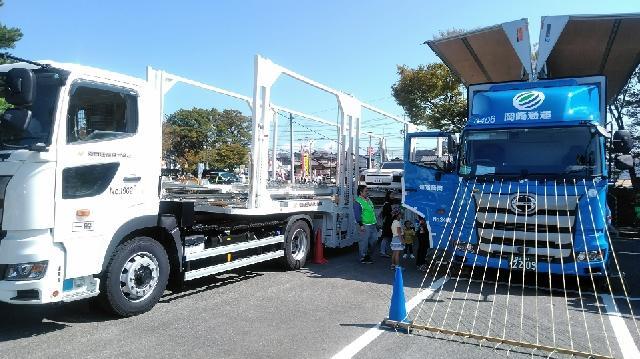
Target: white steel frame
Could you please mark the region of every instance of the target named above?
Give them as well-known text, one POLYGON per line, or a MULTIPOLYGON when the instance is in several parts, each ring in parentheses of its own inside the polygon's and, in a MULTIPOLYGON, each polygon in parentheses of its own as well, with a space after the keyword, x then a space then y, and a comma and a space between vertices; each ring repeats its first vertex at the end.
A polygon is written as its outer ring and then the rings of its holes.
MULTIPOLYGON (((355 187, 359 173, 359 140, 362 108, 366 109, 404 125, 406 133, 410 125, 407 121, 360 101, 352 96, 322 84, 274 63, 256 54, 255 61, 254 94, 252 98, 227 90, 149 67, 147 69, 147 80, 155 90, 159 92, 161 113, 164 113, 164 97, 175 84, 180 82, 237 99, 247 104, 252 114, 252 127, 251 156, 248 198, 246 208, 228 208, 211 205, 198 206, 198 210, 221 213, 236 214, 264 214, 302 211, 302 207, 296 204, 301 200, 286 200, 286 204, 272 200, 267 189, 269 164, 269 144, 277 142, 277 112, 281 111, 319 123, 338 128, 336 176, 336 202, 322 201, 315 206, 305 206, 303 211, 329 212, 343 217, 339 219, 334 216, 334 234, 338 234, 340 223, 346 220, 348 224, 341 227, 340 233, 352 234, 353 216, 352 201, 355 195, 355 187), (339 111, 338 123, 333 122, 271 103, 271 88, 282 74, 335 96, 339 111)), ((369 132, 365 132, 369 137, 381 137, 369 132)), ((275 150, 272 160, 275 167, 275 150)))

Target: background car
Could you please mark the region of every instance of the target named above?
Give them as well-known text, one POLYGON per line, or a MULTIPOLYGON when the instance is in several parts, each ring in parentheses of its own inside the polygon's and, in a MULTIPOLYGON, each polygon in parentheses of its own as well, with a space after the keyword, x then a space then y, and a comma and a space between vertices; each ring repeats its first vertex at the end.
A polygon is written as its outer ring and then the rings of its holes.
POLYGON ((370 169, 362 171, 358 183, 367 185, 370 189, 388 191, 401 191, 402 187, 401 183, 404 170, 404 165, 403 161, 392 161, 388 162, 384 162, 379 169, 370 169))
POLYGON ((217 171, 212 171, 208 172, 203 173, 203 178, 207 179, 211 184, 229 184, 233 183, 240 182, 240 178, 235 174, 231 172, 217 171))

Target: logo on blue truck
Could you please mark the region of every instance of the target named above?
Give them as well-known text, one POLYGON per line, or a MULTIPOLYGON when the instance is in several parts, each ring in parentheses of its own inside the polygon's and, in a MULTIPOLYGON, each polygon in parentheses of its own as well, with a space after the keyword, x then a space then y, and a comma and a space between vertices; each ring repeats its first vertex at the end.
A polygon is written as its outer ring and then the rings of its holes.
POLYGON ((543 102, 545 98, 544 92, 536 91, 527 91, 516 94, 513 98, 512 103, 515 108, 522 111, 529 111, 534 109, 540 106, 543 102))
POLYGON ((536 211, 537 205, 535 197, 527 194, 515 195, 511 200, 510 204, 512 211, 517 214, 532 214, 536 211))

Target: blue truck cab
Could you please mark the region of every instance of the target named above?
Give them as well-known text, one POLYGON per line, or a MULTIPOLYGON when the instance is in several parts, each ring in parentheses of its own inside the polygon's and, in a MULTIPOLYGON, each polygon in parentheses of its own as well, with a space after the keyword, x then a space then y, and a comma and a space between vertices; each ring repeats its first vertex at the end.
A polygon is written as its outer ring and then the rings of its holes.
POLYGON ((619 130, 608 140, 606 106, 614 101, 639 63, 640 43, 634 37, 640 29, 640 13, 611 15, 563 15, 542 17, 536 56, 533 60, 527 18, 431 40, 425 42, 467 89, 467 122, 459 135, 445 132, 421 132, 407 134, 404 153, 405 173, 403 186, 403 205, 425 218, 431 230, 431 248, 445 250, 453 255, 453 259, 469 266, 600 277, 607 275, 611 255, 611 244, 608 231, 610 212, 607 206, 608 165, 604 149, 612 147, 617 169, 633 168, 633 160, 629 154, 631 146, 629 131, 619 130))
POLYGON ((468 121, 457 142, 454 135, 443 132, 427 132, 408 134, 405 147, 404 205, 427 219, 432 234, 431 247, 452 251, 456 260, 470 266, 582 275, 604 275, 609 256, 609 243, 607 227, 609 212, 606 202, 607 170, 605 163, 605 140, 608 135, 604 127, 605 110, 604 103, 605 78, 601 76, 581 78, 471 85, 468 89, 468 121))

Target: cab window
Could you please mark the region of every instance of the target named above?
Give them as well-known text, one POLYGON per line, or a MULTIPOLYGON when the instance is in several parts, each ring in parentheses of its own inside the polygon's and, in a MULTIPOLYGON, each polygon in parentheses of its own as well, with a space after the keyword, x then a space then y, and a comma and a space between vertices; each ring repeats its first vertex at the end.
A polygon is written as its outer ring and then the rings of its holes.
POLYGON ((448 137, 412 137, 410 143, 409 162, 420 166, 434 169, 446 172, 451 172, 455 166, 455 158, 453 153, 449 153, 448 141, 448 137))
POLYGON ((136 133, 138 125, 137 94, 129 89, 86 82, 74 84, 71 91, 67 123, 67 143, 72 143, 84 141, 96 141, 120 138, 136 133))

